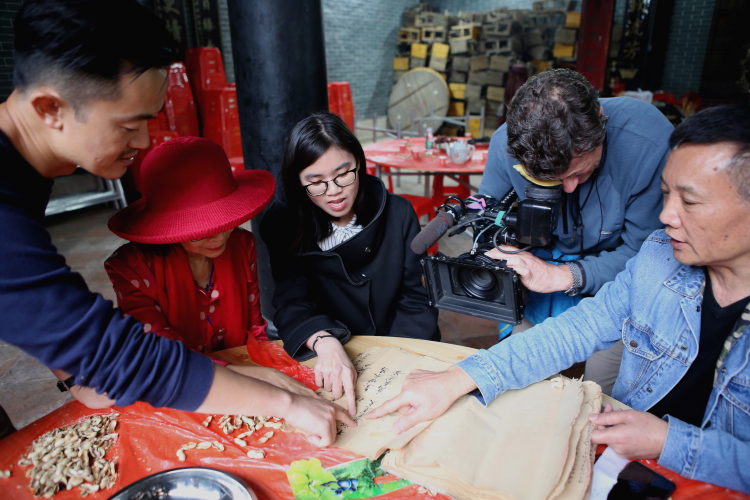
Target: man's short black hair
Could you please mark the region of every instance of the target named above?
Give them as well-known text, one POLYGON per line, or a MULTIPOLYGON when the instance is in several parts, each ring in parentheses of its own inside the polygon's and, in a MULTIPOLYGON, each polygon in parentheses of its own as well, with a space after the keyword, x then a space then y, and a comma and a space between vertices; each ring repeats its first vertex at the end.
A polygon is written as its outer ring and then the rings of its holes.
POLYGON ((572 159, 576 156, 594 151, 605 140, 607 116, 600 116, 600 106, 597 91, 581 74, 565 69, 555 69, 533 76, 518 90, 510 104, 507 116, 508 153, 522 164, 529 175, 539 179, 551 179, 564 174, 569 169, 572 159))
POLYGON ((41 84, 51 84, 78 110, 91 100, 119 98, 119 78, 126 72, 136 78, 149 69, 165 67, 175 60, 176 44, 164 25, 151 11, 134 0, 27 0, 20 9, 15 21, 15 65, 13 79, 14 87, 22 92, 41 84))
POLYGON ((708 108, 697 113, 680 124, 671 134, 669 143, 672 150, 688 144, 707 145, 726 143, 738 147, 736 152, 726 167, 730 178, 737 184, 740 195, 750 203, 750 104, 739 104, 737 105, 725 105, 708 108))

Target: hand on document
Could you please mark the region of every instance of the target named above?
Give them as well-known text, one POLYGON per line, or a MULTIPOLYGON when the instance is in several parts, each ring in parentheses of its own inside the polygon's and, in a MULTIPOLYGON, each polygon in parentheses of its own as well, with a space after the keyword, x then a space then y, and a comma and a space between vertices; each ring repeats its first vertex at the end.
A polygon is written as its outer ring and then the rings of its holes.
POLYGON ((460 397, 477 388, 474 382, 465 372, 455 365, 442 372, 435 372, 423 370, 415 370, 410 373, 404 382, 399 395, 387 401, 379 407, 364 416, 368 419, 375 419, 397 411, 403 416, 394 424, 393 432, 399 434, 422 422, 431 420, 441 415, 460 397))
POLYGON ((590 415, 590 421, 596 424, 597 428, 592 435, 592 444, 606 444, 622 457, 630 459, 658 459, 665 443, 669 426, 667 422, 647 412, 631 410, 619 411, 614 412, 611 405, 607 404, 603 413, 590 415))

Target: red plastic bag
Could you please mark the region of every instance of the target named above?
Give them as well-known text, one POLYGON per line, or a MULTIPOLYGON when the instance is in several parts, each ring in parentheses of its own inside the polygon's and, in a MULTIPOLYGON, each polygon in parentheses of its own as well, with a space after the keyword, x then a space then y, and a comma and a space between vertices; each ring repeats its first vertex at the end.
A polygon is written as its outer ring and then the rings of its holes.
MULTIPOLYGON (((106 499, 121 489, 141 478, 165 470, 190 466, 210 467, 230 472, 244 479, 252 488, 261 500, 294 499, 286 472, 292 462, 303 459, 319 458, 324 468, 362 458, 352 453, 335 447, 318 448, 308 443, 302 435, 275 430, 273 437, 261 445, 257 440, 272 429, 262 428, 247 439, 248 447, 242 447, 233 442, 234 436, 245 431, 244 427, 228 436, 217 425, 218 416, 214 417, 208 428, 200 424, 207 416, 166 409, 155 409, 144 403, 108 410, 91 410, 76 402, 72 402, 0 441, 0 470, 12 470, 12 477, 0 480, 0 496, 4 500, 26 499, 33 498, 25 472, 31 467, 21 467, 16 463, 27 451, 33 440, 50 430, 73 424, 91 415, 119 412, 118 441, 105 456, 107 460, 116 459, 118 476, 115 487, 87 497, 95 500, 106 499), (223 444, 225 449, 222 453, 214 449, 186 451, 187 461, 180 462, 175 453, 184 443, 215 440, 223 444), (249 448, 265 450, 265 459, 250 459, 245 455, 249 448)), ((422 499, 447 497, 431 497, 417 492, 416 484, 379 497, 385 499, 400 499, 413 498, 422 499)), ((79 489, 57 493, 54 498, 58 500, 79 499, 79 489)))
MULTIPOLYGON (((257 440, 272 429, 262 428, 246 439, 248 447, 241 447, 233 441, 234 437, 245 431, 245 427, 226 436, 217 425, 218 415, 214 416, 208 429, 201 424, 207 416, 168 409, 156 409, 145 403, 108 410, 91 410, 76 402, 71 402, 12 435, 0 441, 0 470, 12 470, 12 477, 0 480, 0 497, 4 500, 33 498, 25 472, 31 468, 18 466, 17 462, 27 451, 32 442, 47 431, 73 424, 92 415, 119 412, 118 441, 104 458, 117 461, 118 478, 114 488, 87 497, 96 500, 108 498, 121 489, 137 480, 160 471, 189 466, 204 466, 228 471, 244 479, 253 489, 261 500, 294 499, 286 472, 294 461, 318 458, 325 468, 363 458, 348 451, 334 447, 318 448, 310 444, 299 434, 274 430, 274 436, 262 445, 257 440), (218 441, 226 447, 222 453, 214 449, 186 451, 187 461, 179 462, 176 452, 184 443, 191 442, 218 441), (249 448, 265 450, 267 455, 264 459, 250 459, 245 455, 249 448)), ((253 362, 263 366, 276 368, 313 389, 317 389, 313 370, 292 359, 281 346, 273 342, 253 342, 248 344, 248 355, 253 362)), ((379 497, 384 499, 433 498, 416 491, 417 486, 410 486, 379 497)), ((66 500, 79 498, 79 488, 55 494, 55 499, 66 500)))
POLYGON ((254 339, 249 339, 247 346, 248 354, 251 361, 261 366, 274 368, 299 381, 314 391, 320 388, 316 385, 314 371, 310 368, 301 364, 288 355, 282 346, 274 342, 264 341, 259 342, 254 339))

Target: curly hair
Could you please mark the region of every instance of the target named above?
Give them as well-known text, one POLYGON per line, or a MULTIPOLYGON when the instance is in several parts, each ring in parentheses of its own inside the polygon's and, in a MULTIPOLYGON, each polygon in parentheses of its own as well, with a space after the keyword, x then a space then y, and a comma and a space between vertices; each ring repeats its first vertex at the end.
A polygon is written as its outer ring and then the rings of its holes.
POLYGON ((601 114, 597 91, 581 74, 565 69, 555 69, 533 76, 518 90, 510 104, 507 116, 507 152, 521 163, 529 175, 538 179, 552 179, 564 174, 568 169, 572 160, 576 156, 594 151, 605 140, 607 117, 601 114))

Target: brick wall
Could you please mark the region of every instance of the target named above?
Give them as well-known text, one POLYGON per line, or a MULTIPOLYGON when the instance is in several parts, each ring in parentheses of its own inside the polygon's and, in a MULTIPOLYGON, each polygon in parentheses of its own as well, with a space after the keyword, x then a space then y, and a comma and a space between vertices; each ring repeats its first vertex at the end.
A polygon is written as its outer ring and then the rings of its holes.
POLYGON ((442 12, 446 10, 452 13, 456 13, 460 11, 469 12, 482 12, 494 9, 500 7, 507 7, 511 9, 532 9, 532 0, 432 0, 433 11, 442 12))
POLYGON ((663 89, 679 97, 686 92, 699 90, 704 60, 710 32, 715 2, 714 0, 675 0, 662 82, 663 89))
POLYGON ((13 89, 12 78, 14 62, 13 55, 13 22, 22 3, 22 0, 8 0, 0 3, 0 102, 5 101, 13 89))
POLYGON ((360 119, 375 114, 385 114, 393 80, 392 61, 397 52, 397 32, 401 25, 403 10, 413 4, 415 0, 322 0, 324 25, 328 81, 348 81, 352 88, 355 111, 360 119))
MULTIPOLYGON (((328 81, 347 81, 351 84, 355 110, 360 119, 376 114, 385 114, 393 80, 392 58, 396 55, 397 32, 402 23, 402 14, 405 8, 415 4, 418 0, 322 0, 325 35, 328 81)), ((532 0, 432 0, 433 11, 484 11, 504 6, 511 8, 532 8, 532 0)))

